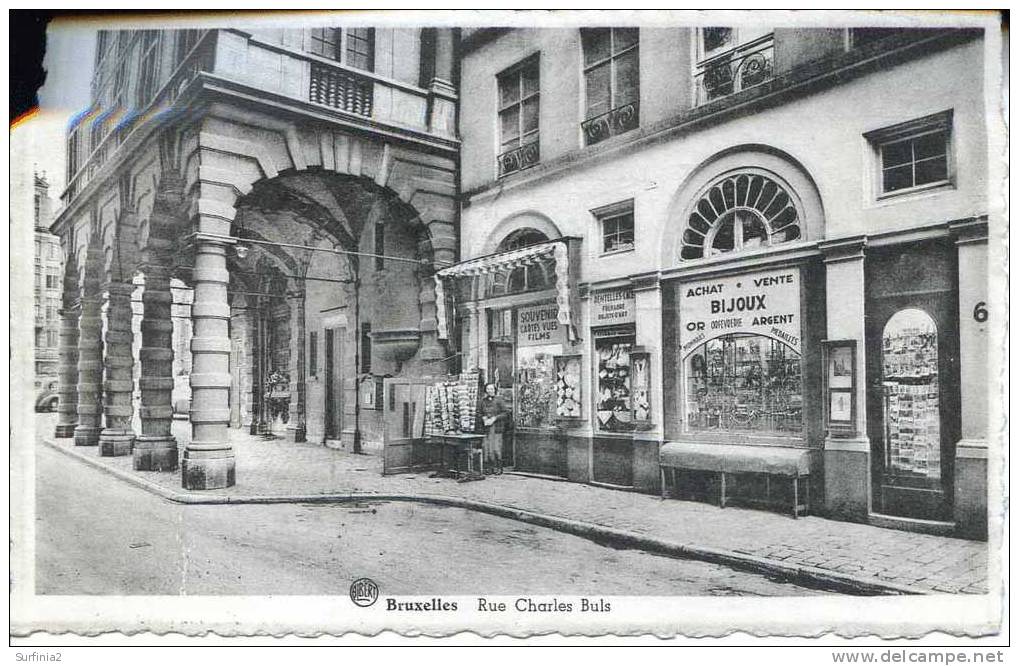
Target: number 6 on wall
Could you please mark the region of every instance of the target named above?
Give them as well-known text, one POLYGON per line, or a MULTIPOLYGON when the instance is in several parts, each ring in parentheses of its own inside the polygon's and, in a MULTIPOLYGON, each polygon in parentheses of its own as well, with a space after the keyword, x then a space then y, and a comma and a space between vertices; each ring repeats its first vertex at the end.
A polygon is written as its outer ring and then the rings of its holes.
POLYGON ((973 317, 976 322, 983 323, 987 321, 989 317, 989 314, 986 306, 986 302, 980 301, 975 306, 973 312, 973 317))

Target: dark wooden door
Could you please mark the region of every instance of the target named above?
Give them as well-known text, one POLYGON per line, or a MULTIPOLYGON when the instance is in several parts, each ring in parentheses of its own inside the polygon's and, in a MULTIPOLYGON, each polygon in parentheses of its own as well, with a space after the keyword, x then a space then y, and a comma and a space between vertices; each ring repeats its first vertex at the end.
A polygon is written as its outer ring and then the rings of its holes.
POLYGON ((929 254, 905 253, 889 258, 873 277, 882 279, 882 286, 869 290, 866 332, 868 433, 872 449, 873 509, 882 514, 930 520, 951 520, 952 508, 955 444, 960 435, 959 407, 958 320, 957 294, 952 287, 951 273, 955 270, 950 255, 934 246, 929 254), (922 263, 942 273, 929 280, 922 263))
POLYGON ((325 430, 327 439, 339 439, 342 429, 342 419, 343 409, 342 398, 343 394, 341 365, 342 361, 342 344, 338 329, 325 329, 325 430))

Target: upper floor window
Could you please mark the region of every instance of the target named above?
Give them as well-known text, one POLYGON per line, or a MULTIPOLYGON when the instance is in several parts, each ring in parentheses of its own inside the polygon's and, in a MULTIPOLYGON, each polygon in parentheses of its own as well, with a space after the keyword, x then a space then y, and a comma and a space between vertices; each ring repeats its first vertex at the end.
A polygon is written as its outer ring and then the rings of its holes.
POLYGON ((142 32, 139 83, 137 98, 137 108, 147 107, 152 101, 158 89, 159 77, 159 57, 160 31, 154 30, 146 30, 142 32))
POLYGON ((341 43, 341 30, 337 28, 311 28, 309 38, 309 50, 313 53, 330 59, 341 60, 341 53, 339 48, 341 43))
POLYGON ((539 57, 533 56, 498 75, 498 114, 500 147, 498 161, 500 176, 532 166, 539 161, 539 130, 540 90, 539 57))
POLYGON ((588 28, 581 30, 585 87, 585 120, 582 125, 586 143, 590 145, 611 136, 636 128, 639 124, 639 30, 635 28, 588 28))
POLYGON ((348 28, 346 32, 346 62, 348 66, 367 71, 373 71, 374 59, 374 28, 348 28))
POLYGON ((341 62, 350 67, 368 71, 374 71, 374 28, 311 28, 309 38, 309 51, 320 56, 341 62))
POLYGON ((591 211, 599 222, 602 240, 602 252, 606 254, 633 250, 635 241, 635 231, 633 207, 633 201, 629 200, 591 211))
POLYGON ((681 258, 685 260, 708 257, 724 253, 755 249, 795 240, 801 237, 801 215, 796 201, 784 187, 771 177, 756 171, 749 170, 722 177, 704 190, 691 210, 682 237, 681 258))
POLYGON ((866 137, 871 143, 877 159, 877 175, 875 189, 878 197, 943 186, 951 184, 951 133, 952 115, 951 110, 898 125, 868 133, 866 137))
POLYGON ((774 50, 772 29, 768 27, 760 28, 705 27, 698 29, 697 50, 697 61, 695 74, 698 104, 741 91, 769 80, 773 75, 774 50))
POLYGON ((176 31, 175 56, 175 63, 179 64, 183 61, 198 42, 202 31, 197 29, 185 29, 176 31))

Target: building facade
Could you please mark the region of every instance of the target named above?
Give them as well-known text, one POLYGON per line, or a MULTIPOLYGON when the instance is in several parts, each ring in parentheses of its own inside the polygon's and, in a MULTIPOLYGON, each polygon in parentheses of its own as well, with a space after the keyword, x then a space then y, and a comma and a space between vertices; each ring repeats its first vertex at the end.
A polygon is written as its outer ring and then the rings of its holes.
POLYGON ((750 500, 790 500, 833 518, 982 537, 986 532, 987 386, 987 240, 987 145, 983 79, 984 47, 980 30, 798 29, 762 27, 465 30, 462 36, 461 97, 462 263, 439 272, 444 305, 439 331, 460 344, 465 366, 482 368, 512 404, 514 429, 504 437, 503 462, 523 472, 666 495, 727 492, 750 500))
POLYGON ((56 389, 61 304, 62 294, 62 254, 58 237, 50 233, 49 226, 53 219, 52 202, 48 195, 49 185, 45 175, 34 174, 33 222, 35 239, 34 260, 34 367, 36 392, 43 391, 46 395, 40 396, 45 398, 56 389))
POLYGON ((444 374, 450 356, 437 334, 433 271, 454 261, 457 250, 456 30, 383 28, 353 25, 340 27, 102 31, 98 34, 92 108, 75 121, 68 138, 68 181, 63 210, 53 226, 67 255, 60 340, 61 407, 56 436, 99 447, 102 455, 133 455, 135 469, 181 469, 183 486, 198 489, 232 486, 235 466, 227 429, 232 426, 366 452, 381 446, 378 412, 359 400, 359 388, 381 376, 444 374), (174 409, 188 411, 191 439, 179 447, 169 430, 174 409))

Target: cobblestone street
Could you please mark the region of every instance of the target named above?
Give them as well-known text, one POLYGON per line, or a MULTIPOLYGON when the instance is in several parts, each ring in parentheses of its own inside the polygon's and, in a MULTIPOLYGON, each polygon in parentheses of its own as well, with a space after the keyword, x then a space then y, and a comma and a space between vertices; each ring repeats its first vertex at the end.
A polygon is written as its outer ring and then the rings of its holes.
MULTIPOLYGON (((231 497, 354 492, 413 493, 462 497, 592 523, 687 544, 736 552, 770 560, 881 580, 937 593, 987 593, 987 543, 907 532, 808 516, 797 520, 777 513, 731 507, 723 509, 704 503, 677 500, 586 485, 510 474, 489 477, 480 482, 458 483, 449 479, 429 478, 427 473, 381 476, 381 457, 349 454, 312 444, 296 444, 281 440, 264 441, 232 429, 237 466, 237 486, 206 493, 231 497)), ((179 493, 181 484, 177 473, 134 472, 139 476, 179 493)), ((130 472, 131 456, 101 459, 102 463, 130 472)), ((186 441, 185 422, 175 422, 179 445, 186 441)), ((36 425, 48 436, 50 416, 42 415, 36 425)), ((55 440, 63 447, 72 447, 71 440, 55 440)))

